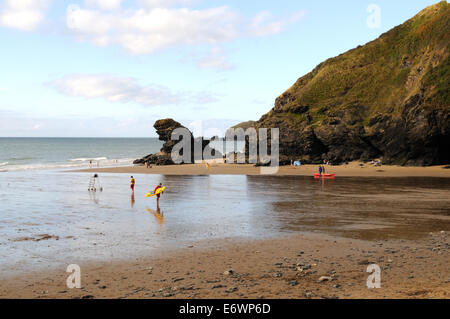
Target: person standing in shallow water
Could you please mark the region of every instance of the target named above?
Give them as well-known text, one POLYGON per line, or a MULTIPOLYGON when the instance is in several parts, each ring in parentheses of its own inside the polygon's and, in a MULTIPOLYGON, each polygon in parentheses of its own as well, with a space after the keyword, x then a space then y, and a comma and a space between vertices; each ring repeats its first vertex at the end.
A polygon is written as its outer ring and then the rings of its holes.
POLYGON ((135 180, 133 176, 131 176, 130 185, 130 187, 132 191, 132 193, 134 193, 135 185, 135 180))
MULTIPOLYGON (((156 195, 157 199, 157 209, 159 209, 159 201, 161 194, 162 193, 160 193, 156 195)), ((158 183, 160 184, 156 186, 154 190, 154 192, 155 194, 157 190, 161 188, 162 188, 162 183, 158 183)))

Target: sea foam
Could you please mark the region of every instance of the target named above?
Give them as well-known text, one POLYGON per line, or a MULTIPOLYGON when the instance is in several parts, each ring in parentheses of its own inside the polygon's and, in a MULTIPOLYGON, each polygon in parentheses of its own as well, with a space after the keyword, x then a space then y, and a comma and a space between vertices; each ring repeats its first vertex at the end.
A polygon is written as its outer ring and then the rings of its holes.
POLYGON ((106 157, 99 157, 97 158, 81 158, 69 159, 70 162, 79 162, 96 161, 101 161, 109 159, 106 157))

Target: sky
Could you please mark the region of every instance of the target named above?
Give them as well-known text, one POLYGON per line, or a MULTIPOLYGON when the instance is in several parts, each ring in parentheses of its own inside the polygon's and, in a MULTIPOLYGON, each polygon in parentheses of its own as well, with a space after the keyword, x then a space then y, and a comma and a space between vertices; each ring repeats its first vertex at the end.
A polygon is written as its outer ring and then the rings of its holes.
POLYGON ((225 129, 243 121, 257 120, 272 108, 276 98, 304 75, 326 59, 373 40, 386 31, 402 23, 424 8, 439 1, 416 0, 376 1, 353 0, 341 1, 328 0, 316 1, 292 0, 85 0, 74 1, 58 0, 0 0, 0 137, 157 137, 153 125, 156 120, 170 117, 189 127, 197 135, 222 135, 225 129))

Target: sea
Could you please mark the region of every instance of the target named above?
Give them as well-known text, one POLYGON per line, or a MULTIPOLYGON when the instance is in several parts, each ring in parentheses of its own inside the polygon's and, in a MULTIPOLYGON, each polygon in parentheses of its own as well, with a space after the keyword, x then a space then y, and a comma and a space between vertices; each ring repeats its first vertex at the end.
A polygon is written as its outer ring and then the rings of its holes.
POLYGON ((33 170, 44 169, 88 167, 90 161, 95 166, 111 166, 130 165, 134 160, 159 151, 163 143, 156 138, 0 138, 0 171, 33 170))

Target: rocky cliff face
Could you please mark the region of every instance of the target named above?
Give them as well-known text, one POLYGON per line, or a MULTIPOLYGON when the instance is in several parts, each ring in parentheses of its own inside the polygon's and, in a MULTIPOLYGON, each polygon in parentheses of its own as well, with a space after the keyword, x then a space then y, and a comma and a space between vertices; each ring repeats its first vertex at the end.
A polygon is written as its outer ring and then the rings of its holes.
MULTIPOLYGON (((175 164, 171 157, 172 149, 179 141, 173 141, 171 138, 173 131, 179 128, 183 128, 187 130, 185 127, 178 122, 172 119, 163 119, 155 122, 154 127, 155 128, 160 140, 165 142, 162 147, 159 153, 155 154, 151 154, 143 158, 135 160, 133 164, 147 164, 162 165, 171 165, 175 164)), ((195 159, 203 159, 203 153, 207 154, 211 154, 215 156, 220 156, 222 155, 218 152, 209 148, 210 141, 203 139, 203 137, 194 138, 192 132, 190 132, 190 143, 192 151, 190 157, 191 162, 193 163, 195 159), (195 154, 195 144, 199 145, 198 149, 201 150, 201 154, 195 154)))
POLYGON ((450 99, 449 94, 450 72, 449 52, 450 36, 450 8, 446 0, 425 9, 413 18, 382 35, 376 40, 328 60, 318 66, 310 73, 302 77, 282 95, 276 99, 274 108, 253 125, 257 128, 279 127, 280 131, 280 161, 284 163, 299 159, 305 162, 320 162, 324 159, 336 162, 382 158, 385 163, 407 165, 450 164, 450 99))
POLYGON ((171 136, 173 131, 178 128, 184 128, 181 124, 177 122, 172 119, 163 119, 155 122, 154 127, 155 128, 160 140, 165 142, 162 147, 159 153, 155 154, 151 154, 144 157, 145 158, 135 160, 133 164, 143 164, 166 165, 170 165, 174 164, 171 158, 171 152, 175 142, 171 140, 171 136))

